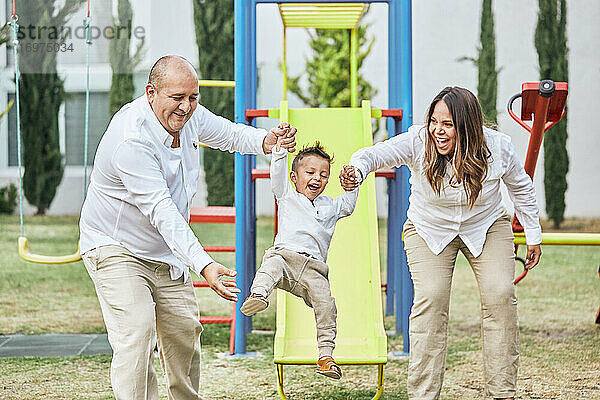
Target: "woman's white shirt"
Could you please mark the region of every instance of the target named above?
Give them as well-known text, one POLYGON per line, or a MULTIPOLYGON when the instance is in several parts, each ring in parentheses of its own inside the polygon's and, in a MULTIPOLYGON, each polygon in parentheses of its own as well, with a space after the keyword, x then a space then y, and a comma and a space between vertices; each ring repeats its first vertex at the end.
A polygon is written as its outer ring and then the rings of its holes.
POLYGON ((534 187, 530 178, 525 172, 514 150, 509 136, 484 127, 484 134, 491 154, 487 175, 484 180, 482 189, 473 207, 469 208, 466 194, 463 185, 450 185, 449 174, 444 178, 440 195, 436 194, 426 179, 424 161, 426 128, 422 125, 413 125, 404 133, 369 147, 363 148, 354 153, 350 160, 350 164, 359 169, 364 177, 373 171, 383 167, 407 165, 411 172, 411 194, 409 200, 408 218, 412 221, 418 233, 425 241, 433 253, 438 254, 458 235, 476 258, 481 254, 489 227, 499 218, 507 212, 502 200, 500 179, 507 185, 509 196, 514 204, 516 215, 524 228, 527 244, 532 245, 541 243, 541 231, 534 187))

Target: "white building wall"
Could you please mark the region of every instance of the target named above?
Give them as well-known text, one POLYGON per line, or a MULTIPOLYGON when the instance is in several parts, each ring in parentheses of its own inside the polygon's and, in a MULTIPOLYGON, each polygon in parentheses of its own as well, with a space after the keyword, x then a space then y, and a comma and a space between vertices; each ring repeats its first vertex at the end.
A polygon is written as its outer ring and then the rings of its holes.
MULTIPOLYGON (((596 41, 600 36, 600 27, 596 22, 600 16, 600 3, 596 0, 570 0, 568 4, 569 92, 569 137, 567 145, 570 158, 566 215, 570 217, 600 217, 600 204, 590 200, 600 197, 600 158, 595 150, 600 147, 600 135, 587 127, 594 127, 600 89, 600 52, 596 41)), ((457 61, 461 57, 475 57, 479 40, 480 0, 469 0, 450 2, 443 0, 413 0, 413 83, 414 123, 421 123, 429 101, 446 85, 456 85, 466 87, 475 92, 477 87, 477 69, 471 63, 457 61)), ((539 80, 537 54, 534 44, 534 33, 537 20, 537 0, 503 0, 494 2, 498 81, 498 124, 500 130, 510 135, 520 157, 525 158, 528 136, 506 113, 506 103, 511 96, 520 91, 522 82, 539 80)), ((146 74, 155 59, 165 54, 181 54, 197 64, 198 57, 193 24, 192 6, 190 0, 171 2, 132 0, 134 11, 134 24, 145 27, 147 52, 136 79, 137 89, 141 95, 146 74)), ((282 27, 276 6, 262 4, 257 9, 257 58, 259 73, 258 108, 277 108, 281 98, 282 82, 280 69, 282 42, 282 27)), ((364 66, 364 75, 379 91, 372 101, 374 107, 387 108, 387 5, 375 3, 365 20, 371 23, 369 33, 377 40, 364 66)), ((71 166, 65 170, 65 177, 48 213, 53 214, 77 213, 81 204, 83 170, 71 166)), ((301 29, 288 30, 288 67, 291 75, 302 73, 309 50, 306 33, 301 29)), ((6 118, 0 122, 0 186, 17 179, 16 168, 7 168, 6 133, 6 118)), ((272 214, 273 208, 268 181, 258 181, 257 204, 259 214, 272 214)), ((81 90, 83 65, 60 68, 65 73, 67 90, 81 90)), ((110 86, 110 68, 106 65, 93 65, 92 75, 98 88, 110 86)), ((543 152, 539 159, 534 181, 541 209, 544 210, 543 175, 543 152)), ((385 214, 384 180, 379 181, 379 211, 385 214)), ((12 86, 4 74, 0 80, 0 94, 12 86)), ((201 185, 201 192, 197 197, 197 205, 205 204, 205 186, 201 185)), ((259 119, 259 124, 266 127, 274 126, 275 120, 259 119)), ((0 47, 0 64, 5 62, 5 46, 0 47)), ((291 107, 302 105, 290 95, 291 107)), ((259 158, 258 165, 266 167, 267 158, 259 158)), ((0 107, 6 103, 6 96, 0 95, 0 107)))

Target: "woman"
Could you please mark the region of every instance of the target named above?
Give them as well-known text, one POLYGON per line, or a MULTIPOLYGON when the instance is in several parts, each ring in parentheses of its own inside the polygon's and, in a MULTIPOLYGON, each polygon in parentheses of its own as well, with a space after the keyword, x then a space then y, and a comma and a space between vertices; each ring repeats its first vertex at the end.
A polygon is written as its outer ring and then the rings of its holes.
POLYGON ((414 286, 414 303, 411 311, 409 332, 411 345, 407 388, 410 399, 439 399, 445 367, 448 315, 452 275, 458 251, 462 252, 470 263, 479 286, 482 310, 482 335, 485 383, 489 395, 495 399, 513 399, 515 395, 519 354, 517 304, 513 283, 514 273, 514 247, 510 219, 502 202, 500 179, 506 184, 520 222, 524 226, 527 245, 526 268, 534 268, 541 255, 541 232, 534 189, 531 180, 519 162, 508 136, 484 127, 481 108, 475 96, 468 90, 457 87, 446 87, 433 99, 426 116, 427 126, 411 126, 407 132, 370 147, 360 149, 351 158, 350 163, 357 171, 355 177, 346 166, 339 175, 342 185, 349 189, 358 185, 371 172, 385 166, 407 165, 411 171, 411 193, 407 219, 403 233, 408 262, 414 286))

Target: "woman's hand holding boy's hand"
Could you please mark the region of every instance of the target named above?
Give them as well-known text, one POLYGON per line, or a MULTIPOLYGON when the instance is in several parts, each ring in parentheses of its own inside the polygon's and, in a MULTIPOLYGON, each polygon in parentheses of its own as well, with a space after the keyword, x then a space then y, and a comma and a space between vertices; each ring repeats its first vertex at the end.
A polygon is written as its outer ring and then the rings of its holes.
POLYGON ((344 190, 349 191, 353 190, 358 187, 359 183, 360 171, 358 171, 352 166, 348 165, 344 165, 340 173, 339 177, 341 186, 344 190))

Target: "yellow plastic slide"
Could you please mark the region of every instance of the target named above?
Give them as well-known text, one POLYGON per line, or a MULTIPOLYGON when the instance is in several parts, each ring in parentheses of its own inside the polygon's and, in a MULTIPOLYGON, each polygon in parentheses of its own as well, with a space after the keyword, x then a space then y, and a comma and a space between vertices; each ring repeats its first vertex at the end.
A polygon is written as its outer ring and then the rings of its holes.
MULTIPOLYGON (((337 324, 338 329, 334 358, 338 364, 367 364, 378 365, 379 378, 377 392, 373 398, 378 400, 383 389, 383 366, 387 361, 387 340, 383 324, 374 173, 361 186, 357 205, 354 213, 338 222, 328 255, 332 293, 335 298, 338 311, 337 324)), ((334 156, 329 183, 324 193, 336 197, 342 193, 338 178, 341 168, 357 149, 372 144, 371 108, 369 101, 363 101, 361 108, 288 109, 287 101, 282 101, 280 111, 280 122, 288 122, 299 129, 296 138, 299 147, 319 141, 323 144, 327 152, 334 156)), ((318 356, 314 313, 302 300, 282 290, 277 290, 277 326, 274 349, 274 361, 277 365, 279 394, 282 399, 286 399, 283 389, 283 364, 315 364, 318 356)), ((290 167, 293 157, 289 156, 290 167)))

